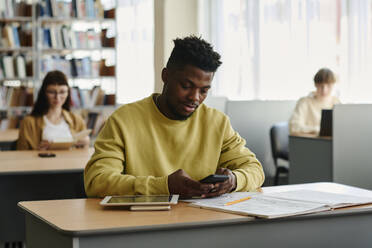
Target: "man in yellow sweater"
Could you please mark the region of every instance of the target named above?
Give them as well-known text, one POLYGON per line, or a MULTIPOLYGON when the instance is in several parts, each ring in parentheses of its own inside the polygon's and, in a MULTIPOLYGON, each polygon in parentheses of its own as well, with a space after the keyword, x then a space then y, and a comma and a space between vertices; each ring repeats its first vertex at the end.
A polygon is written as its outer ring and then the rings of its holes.
POLYGON ((102 197, 108 195, 146 194, 179 194, 183 197, 199 196, 204 197, 211 197, 234 191, 251 191, 261 186, 264 180, 264 173, 261 165, 252 152, 245 145, 245 140, 234 131, 227 116, 219 111, 202 104, 206 97, 216 70, 221 64, 220 55, 213 50, 212 46, 203 39, 194 36, 190 36, 185 38, 173 40, 175 45, 166 66, 162 71, 162 78, 164 86, 161 94, 154 94, 142 100, 122 106, 112 114, 98 136, 95 143, 95 151, 85 169, 85 187, 88 197, 102 197), (203 178, 213 173, 228 175, 229 179, 223 182, 211 184, 198 182, 203 178))

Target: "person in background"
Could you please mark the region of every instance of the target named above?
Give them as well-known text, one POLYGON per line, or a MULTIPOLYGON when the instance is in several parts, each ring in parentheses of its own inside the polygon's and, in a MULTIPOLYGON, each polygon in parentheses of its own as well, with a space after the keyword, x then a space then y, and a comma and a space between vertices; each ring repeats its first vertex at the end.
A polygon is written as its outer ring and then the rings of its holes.
POLYGON ((320 125, 321 115, 322 109, 332 109, 335 104, 339 104, 340 100, 335 96, 332 95, 332 93, 336 80, 334 73, 330 69, 326 68, 322 68, 314 75, 314 82, 316 90, 315 92, 311 92, 308 96, 300 98, 297 103, 295 109, 290 118, 289 123, 289 130, 290 134, 302 134, 300 133, 318 134, 320 130, 320 125))
MULTIPOLYGON (((86 129, 86 125, 83 119, 70 111, 70 90, 66 76, 63 72, 57 70, 48 72, 43 80, 37 99, 33 107, 31 114, 22 120, 17 143, 17 150, 47 150, 53 140, 60 139, 71 139, 73 134, 86 129)), ((77 142, 77 147, 84 147, 89 145, 89 137, 87 137, 77 142)))
POLYGON ((206 98, 216 71, 221 63, 219 54, 213 50, 212 46, 203 39, 193 36, 189 36, 182 39, 174 39, 174 47, 166 66, 162 71, 161 76, 164 84, 161 94, 155 93, 148 97, 136 102, 124 105, 115 111, 109 118, 97 138, 95 144, 95 151, 85 169, 84 180, 86 192, 89 197, 101 197, 109 195, 136 195, 177 194, 185 198, 196 196, 200 197, 211 197, 234 191, 254 191, 264 183, 264 175, 262 167, 256 157, 245 145, 245 140, 234 131, 227 116, 215 109, 208 107, 202 103, 206 98), (211 174, 223 174, 228 176, 227 180, 221 183, 200 183, 199 180, 211 174))

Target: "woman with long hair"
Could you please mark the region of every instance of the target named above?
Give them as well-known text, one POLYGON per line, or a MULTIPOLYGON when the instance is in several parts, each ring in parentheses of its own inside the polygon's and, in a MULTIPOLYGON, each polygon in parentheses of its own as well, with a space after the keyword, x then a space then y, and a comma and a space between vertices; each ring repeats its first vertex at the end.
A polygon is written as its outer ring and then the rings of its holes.
MULTIPOLYGON (((55 140, 62 139, 66 140, 71 139, 74 134, 87 128, 83 119, 70 111, 71 97, 67 78, 63 72, 56 70, 48 72, 44 78, 31 114, 22 121, 19 133, 19 137, 17 143, 17 150, 45 150, 49 149, 51 143, 55 140)), ((77 146, 82 147, 89 145, 89 137, 85 137, 85 138, 77 142, 77 146)))

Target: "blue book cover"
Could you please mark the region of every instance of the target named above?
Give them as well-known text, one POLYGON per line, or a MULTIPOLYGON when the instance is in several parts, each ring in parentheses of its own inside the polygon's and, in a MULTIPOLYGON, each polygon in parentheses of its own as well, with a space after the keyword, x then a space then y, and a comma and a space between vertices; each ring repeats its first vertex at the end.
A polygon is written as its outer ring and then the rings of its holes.
POLYGON ((45 0, 46 4, 45 13, 46 16, 52 17, 53 15, 52 9, 51 2, 50 0, 45 0))
POLYGON ((20 41, 19 37, 18 28, 14 26, 12 28, 14 40, 14 44, 16 47, 20 47, 20 41))
POLYGON ((44 28, 43 31, 43 43, 44 47, 49 48, 53 47, 52 46, 51 41, 50 32, 49 28, 44 28))

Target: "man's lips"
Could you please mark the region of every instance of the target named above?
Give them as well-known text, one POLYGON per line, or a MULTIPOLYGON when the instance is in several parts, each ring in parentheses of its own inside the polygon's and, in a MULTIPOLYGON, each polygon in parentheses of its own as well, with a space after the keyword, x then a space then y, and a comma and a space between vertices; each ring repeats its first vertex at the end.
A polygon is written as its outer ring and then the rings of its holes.
POLYGON ((184 108, 187 112, 191 112, 195 110, 198 106, 199 105, 193 104, 183 104, 184 108))

